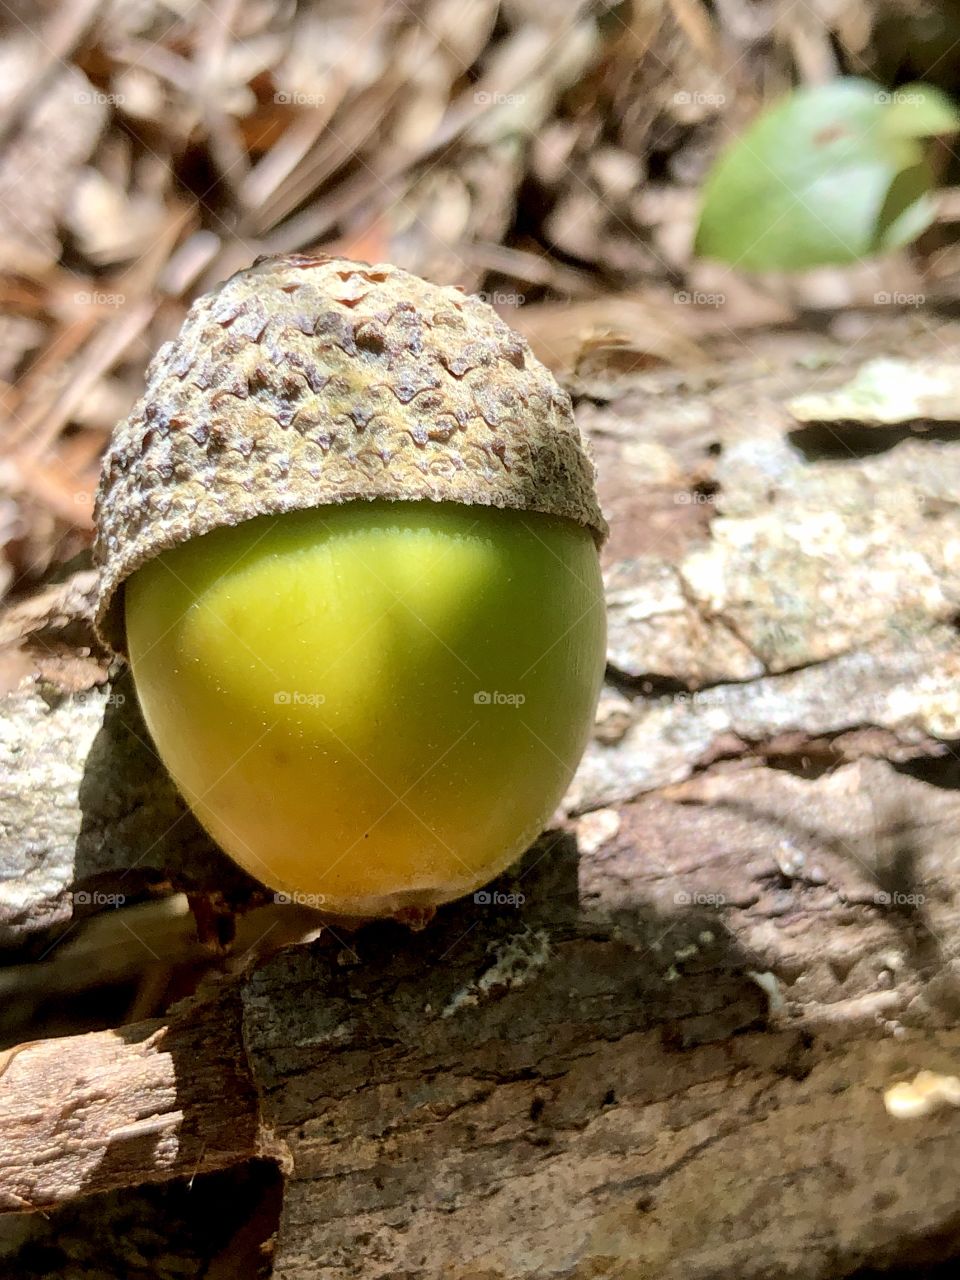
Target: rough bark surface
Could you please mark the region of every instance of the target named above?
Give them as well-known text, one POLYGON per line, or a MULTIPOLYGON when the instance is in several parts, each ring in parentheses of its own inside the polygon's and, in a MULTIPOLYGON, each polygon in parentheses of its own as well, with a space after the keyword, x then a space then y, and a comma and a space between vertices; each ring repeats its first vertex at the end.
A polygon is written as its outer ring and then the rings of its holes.
POLYGON ((254 1090, 239 1036, 239 1004, 235 991, 225 990, 212 999, 183 1003, 169 1024, 156 1020, 115 1030, 15 1046, 0 1056, 0 1128, 5 1136, 0 1164, 0 1211, 45 1210, 85 1194, 218 1170, 257 1154, 258 1129, 254 1090))
MULTIPOLYGON (((958 680, 960 408, 937 401, 937 422, 826 422, 792 417, 791 400, 842 386, 866 358, 887 354, 960 364, 960 329, 916 316, 878 320, 851 352, 827 334, 770 334, 724 364, 682 374, 650 374, 580 410, 597 452, 611 535, 606 561, 611 619, 610 682, 563 820, 489 896, 450 905, 420 932, 381 922, 347 934, 338 922, 312 943, 284 948, 173 1015, 166 1043, 201 1019, 180 1071, 151 1059, 155 1023, 17 1052, 0 1078, 5 1124, 2 1207, 33 1203, 182 1174, 196 1135, 211 1133, 215 1164, 271 1151, 287 1172, 275 1276, 516 1280, 535 1277, 830 1278, 919 1258, 946 1259, 960 1247, 960 1115, 950 1106, 907 1121, 887 1113, 884 1091, 922 1069, 954 1075, 960 1066, 958 680), (91 1065, 98 1062, 116 1127, 182 1112, 178 1155, 138 1137, 114 1176, 104 1158, 106 1101, 89 1097, 91 1065), (41 1146, 56 1162, 45 1173, 31 1167, 41 1146)), ((95 649, 77 659, 85 611, 50 608, 6 620, 12 691, 3 699, 1 905, 4 942, 21 961, 83 925, 97 891, 135 898, 178 887, 219 909, 254 906, 263 896, 219 855, 185 815, 150 750, 128 689, 108 683, 95 649)))

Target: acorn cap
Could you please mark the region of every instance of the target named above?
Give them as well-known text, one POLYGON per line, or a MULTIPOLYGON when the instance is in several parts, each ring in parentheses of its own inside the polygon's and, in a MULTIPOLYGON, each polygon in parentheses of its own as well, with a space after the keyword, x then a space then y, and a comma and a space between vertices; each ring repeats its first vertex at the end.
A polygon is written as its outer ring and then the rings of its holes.
POLYGON ((94 551, 101 573, 96 623, 100 638, 115 651, 126 653, 122 585, 140 566, 166 549, 223 526, 235 525, 254 517, 361 499, 429 500, 537 511, 571 519, 590 529, 599 546, 608 532, 595 494, 594 469, 574 423, 570 399, 526 345, 485 303, 454 288, 434 285, 391 265, 369 265, 339 258, 292 255, 259 260, 192 304, 176 340, 163 344, 148 368, 146 390, 127 419, 117 426, 105 456, 96 506, 97 536, 94 551))

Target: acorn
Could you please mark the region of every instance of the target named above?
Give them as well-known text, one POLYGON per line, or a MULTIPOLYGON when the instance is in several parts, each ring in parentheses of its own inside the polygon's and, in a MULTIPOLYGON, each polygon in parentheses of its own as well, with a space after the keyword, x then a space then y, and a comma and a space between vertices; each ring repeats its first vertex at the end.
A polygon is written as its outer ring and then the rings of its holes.
POLYGON ((160 757, 199 821, 224 850, 256 878, 292 899, 352 915, 386 915, 433 906, 475 890, 506 868, 536 839, 566 790, 590 733, 604 669, 605 617, 597 551, 608 531, 596 498, 593 467, 574 423, 569 398, 521 339, 483 301, 387 265, 296 255, 260 260, 193 303, 177 338, 161 347, 148 369, 146 392, 114 434, 105 456, 97 502, 98 632, 109 648, 128 658, 142 710, 160 757))

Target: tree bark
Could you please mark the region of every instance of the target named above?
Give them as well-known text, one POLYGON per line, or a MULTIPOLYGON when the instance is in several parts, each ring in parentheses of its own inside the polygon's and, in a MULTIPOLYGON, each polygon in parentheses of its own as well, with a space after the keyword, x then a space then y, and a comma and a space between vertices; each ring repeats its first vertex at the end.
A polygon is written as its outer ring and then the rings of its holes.
POLYGON ((16 1046, 0 1056, 0 1125, 5 1139, 0 1165, 0 1207, 1 1211, 47 1210, 83 1195, 217 1170, 259 1154, 256 1096, 240 1038, 240 1005, 236 990, 227 988, 208 1000, 184 1002, 169 1023, 156 1019, 120 1029, 16 1046))
MULTIPOLYGON (((960 405, 926 436, 908 421, 892 441, 836 421, 811 434, 784 406, 811 383, 809 349, 833 360, 824 385, 849 378, 854 360, 822 334, 757 337, 755 353, 703 374, 647 374, 642 400, 632 386, 580 411, 595 444, 613 534, 607 562, 611 673, 593 740, 557 825, 490 894, 445 907, 422 932, 384 921, 353 931, 332 920, 314 941, 277 950, 173 1009, 165 1032, 156 1022, 23 1048, 0 1064, 4 1131, 0 1207, 11 1212, 271 1154, 287 1173, 275 1265, 276 1276, 520 1280, 530 1277, 834 1277, 917 1258, 945 1259, 960 1246, 960 1117, 949 1104, 909 1119, 890 1113, 888 1090, 921 1070, 960 1075, 958 841, 958 670, 960 405)), ((127 905, 176 888, 220 918, 270 899, 214 849, 185 812, 153 755, 123 676, 113 684, 86 628, 89 582, 74 580, 6 618, 6 668, 17 673, 4 700, 0 763, 3 942, 28 963, 118 894, 127 905)), ((926 343, 913 319, 884 322, 855 358, 891 349, 910 360, 926 343)), ((938 329, 943 360, 960 360, 957 326, 938 329)))

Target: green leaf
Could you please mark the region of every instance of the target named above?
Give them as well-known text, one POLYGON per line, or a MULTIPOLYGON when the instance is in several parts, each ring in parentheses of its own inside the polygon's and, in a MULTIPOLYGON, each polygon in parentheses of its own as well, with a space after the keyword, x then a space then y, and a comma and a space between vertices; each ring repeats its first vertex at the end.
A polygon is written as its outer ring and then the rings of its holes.
POLYGON ((871 82, 850 78, 795 92, 763 115, 721 156, 706 183, 695 247, 696 253, 754 270, 801 269, 827 264, 847 264, 909 243, 931 223, 933 211, 929 194, 934 182, 920 138, 960 127, 960 121, 946 97, 922 85, 894 93, 880 90, 871 82))
POLYGON ((878 251, 885 251, 913 241, 930 225, 934 215, 934 207, 930 192, 933 182, 933 175, 926 160, 922 160, 918 165, 901 171, 893 180, 877 219, 876 230, 876 243, 878 251))
POLYGON ((882 118, 882 127, 889 136, 919 138, 951 134, 960 130, 960 116, 949 98, 937 88, 921 83, 914 83, 894 91, 878 94, 882 103, 886 103, 888 107, 882 118))

